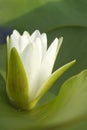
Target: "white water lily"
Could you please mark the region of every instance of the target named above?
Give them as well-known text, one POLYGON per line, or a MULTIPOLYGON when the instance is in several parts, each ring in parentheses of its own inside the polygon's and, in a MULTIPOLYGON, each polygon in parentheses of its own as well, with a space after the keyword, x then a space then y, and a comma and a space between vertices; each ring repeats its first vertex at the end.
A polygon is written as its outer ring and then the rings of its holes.
POLYGON ((60 39, 56 38, 55 39, 49 47, 47 50, 47 36, 45 33, 39 34, 41 33, 37 30, 31 35, 26 31, 22 34, 24 35, 20 35, 18 31, 14 30, 12 35, 11 36, 7 38, 7 84, 6 86, 7 94, 10 100, 15 106, 20 108, 23 109, 28 109, 32 108, 36 105, 39 100, 45 93, 53 84, 65 70, 66 70, 76 61, 73 61, 69 63, 57 70, 53 73, 52 72, 55 60, 59 51, 60 47, 62 43, 63 38, 61 37, 60 39))

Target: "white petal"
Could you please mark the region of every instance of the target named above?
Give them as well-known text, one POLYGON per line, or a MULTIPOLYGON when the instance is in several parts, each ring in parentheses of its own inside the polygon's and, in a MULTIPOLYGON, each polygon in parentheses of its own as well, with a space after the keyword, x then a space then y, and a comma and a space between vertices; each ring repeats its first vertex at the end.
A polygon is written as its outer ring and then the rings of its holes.
POLYGON ((37 43, 35 42, 39 42, 40 45, 41 43, 41 51, 42 55, 41 53, 42 57, 42 59, 45 54, 47 49, 47 37, 45 33, 41 34, 40 34, 39 30, 36 30, 31 36, 31 41, 37 43))
POLYGON ((15 47, 16 48, 18 52, 20 52, 19 49, 19 41, 20 35, 18 31, 16 30, 14 30, 10 38, 10 51, 11 49, 11 48, 15 47))
POLYGON ((38 34, 40 32, 36 31, 37 32, 37 36, 38 35, 36 39, 35 38, 33 42, 37 43, 38 41, 38 44, 41 48, 41 60, 42 60, 46 52, 47 48, 47 37, 45 33, 44 33, 41 35, 38 34))
POLYGON ((34 41, 39 37, 40 37, 40 33, 39 30, 35 30, 31 36, 32 43, 34 41))
POLYGON ((58 39, 56 38, 50 46, 47 51, 42 62, 40 73, 41 76, 44 82, 48 77, 49 77, 52 71, 54 63, 56 58, 58 47, 58 39), (44 74, 44 72, 45 72, 45 73, 44 74))
POLYGON ((30 36, 28 32, 26 30, 20 38, 20 42, 19 40, 20 46, 19 44, 20 53, 22 53, 25 48, 30 42, 30 36))
POLYGON ((42 63, 39 75, 38 85, 36 93, 35 92, 36 98, 38 96, 42 89, 43 85, 48 79, 51 74, 54 64, 54 63, 56 59, 56 57, 58 53, 62 43, 63 39, 62 36, 58 41, 57 37, 50 46, 47 51, 42 63))
POLYGON ((40 38, 37 38, 35 42, 35 46, 38 46, 35 48, 38 48, 38 55, 40 59, 40 63, 41 63, 42 57, 42 43, 40 38))
POLYGON ((43 84, 46 82, 50 75, 52 71, 53 67, 57 54, 60 47, 60 44, 58 44, 58 39, 56 38, 50 46, 47 51, 42 62, 39 73, 37 79, 36 86, 34 90, 33 95, 31 95, 32 97, 32 99, 37 97, 42 89, 41 87, 43 87, 43 84))
POLYGON ((15 39, 19 39, 20 35, 20 34, 17 30, 13 30, 13 34, 12 35, 15 39))
POLYGON ((41 40, 42 44, 41 43, 42 47, 42 58, 45 54, 47 49, 47 36, 44 32, 41 36, 41 40))
POLYGON ((28 44, 28 45, 24 50, 22 54, 22 59, 26 70, 27 76, 28 74, 28 78, 29 82, 28 80, 29 84, 30 88, 29 87, 30 93, 30 97, 32 97, 32 93, 33 93, 35 86, 36 88, 37 81, 37 77, 41 62, 40 57, 40 51, 39 44, 37 43, 31 43, 33 44, 28 44))
POLYGON ((41 34, 40 34, 39 30, 36 30, 31 36, 31 40, 32 42, 36 42, 39 37, 39 42, 41 42, 42 56, 43 57, 46 52, 47 48, 47 37, 45 33, 41 34))

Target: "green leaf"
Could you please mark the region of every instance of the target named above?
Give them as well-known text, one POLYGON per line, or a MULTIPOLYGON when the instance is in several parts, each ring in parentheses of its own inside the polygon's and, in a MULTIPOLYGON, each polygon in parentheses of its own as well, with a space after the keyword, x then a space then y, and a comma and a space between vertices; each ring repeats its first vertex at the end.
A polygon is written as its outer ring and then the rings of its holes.
POLYGON ((8 96, 14 106, 22 109, 28 109, 29 105, 29 89, 27 76, 23 65, 20 57, 16 49, 14 48, 12 48, 8 59, 8 65, 7 78, 6 87, 8 96))
POLYGON ((45 123, 49 125, 50 127, 57 126, 57 128, 61 126, 62 128, 65 124, 65 126, 70 126, 70 128, 72 128, 72 124, 73 124, 75 128, 75 125, 78 125, 78 122, 81 123, 84 121, 85 122, 87 118, 87 70, 85 70, 83 71, 77 75, 74 76, 67 80, 61 87, 59 92, 57 96, 52 102, 47 104, 44 108, 45 112, 44 113, 46 117, 44 123, 45 125, 45 123))
POLYGON ((0 8, 1 6, 0 11, 0 17, 1 15, 0 20, 0 25, 4 24, 2 23, 7 23, 7 22, 17 18, 20 16, 21 16, 31 11, 40 6, 44 4, 48 1, 50 0, 36 0, 38 1, 32 0, 33 1, 27 0, 18 0, 20 1, 16 0, 13 0, 13 2, 10 0, 4 1, 6 0, 0 0, 0 6, 1 4, 0 8), (19 8, 20 5, 21 8, 19 8))
POLYGON ((40 29, 40 31, 45 31, 45 32, 49 30, 54 29, 54 28, 63 26, 63 27, 67 25, 72 25, 87 26, 87 6, 87 1, 85 0, 42 0, 34 1, 36 0, 29 1, 31 0, 26 0, 26 2, 23 0, 20 1, 16 0, 13 2, 10 0, 7 2, 3 0, 2 4, 1 2, 0 4, 2 8, 1 9, 1 17, 0 21, 1 25, 6 25, 19 30, 22 32, 22 31, 27 30, 30 32, 32 32, 36 29, 40 29), (7 8, 3 8, 5 5, 5 3, 7 8), (3 17, 5 13, 6 16, 4 17, 3 17), (19 4, 20 6, 22 8, 19 8, 19 4), (9 13, 9 16, 7 15, 6 14, 9 13), (16 7, 16 12, 15 10, 16 7), (85 21, 84 19, 85 17, 85 21))

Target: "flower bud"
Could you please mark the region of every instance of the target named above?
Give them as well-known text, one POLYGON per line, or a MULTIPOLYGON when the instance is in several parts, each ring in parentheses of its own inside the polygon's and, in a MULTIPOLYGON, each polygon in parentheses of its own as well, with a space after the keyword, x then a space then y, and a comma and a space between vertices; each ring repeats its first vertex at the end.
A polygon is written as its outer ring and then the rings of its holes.
POLYGON ((18 31, 14 30, 12 35, 8 38, 7 39, 7 78, 6 89, 9 99, 14 106, 21 109, 28 110, 34 108, 37 103, 41 98, 50 88, 57 79, 70 67, 72 66, 75 61, 73 61, 65 65, 57 70, 53 73, 52 72, 55 61, 61 45, 63 40, 63 38, 57 39, 59 38, 55 38, 55 39, 49 47, 47 50, 47 37, 45 33, 39 34, 41 33, 37 30, 31 35, 29 35, 29 33, 25 31, 23 34, 24 35, 20 35, 18 31))

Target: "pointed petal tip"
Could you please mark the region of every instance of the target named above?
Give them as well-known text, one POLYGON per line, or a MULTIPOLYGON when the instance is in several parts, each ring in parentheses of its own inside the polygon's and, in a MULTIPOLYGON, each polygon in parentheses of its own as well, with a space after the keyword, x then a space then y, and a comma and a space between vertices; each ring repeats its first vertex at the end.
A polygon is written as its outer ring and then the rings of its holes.
POLYGON ((76 59, 75 59, 71 61, 72 64, 76 63, 76 59))
POLYGON ((63 36, 62 36, 58 39, 62 39, 63 41, 63 36))
POLYGON ((57 49, 58 43, 58 38, 56 37, 51 44, 50 47, 56 47, 57 49))
MULTIPOLYGON (((76 63, 76 59, 75 59, 71 61, 64 65, 67 66, 69 67, 67 68, 69 68, 76 63)), ((62 68, 62 67, 61 66, 61 68, 62 68)))
POLYGON ((37 28, 33 33, 34 35, 34 33, 40 35, 40 32, 37 28))
POLYGON ((17 33, 19 32, 15 29, 14 28, 13 33, 17 33))
POLYGON ((43 33, 41 34, 43 41, 47 42, 47 34, 45 33, 43 33))
POLYGON ((30 36, 30 33, 28 31, 24 31, 23 34, 24 35, 30 36))
POLYGON ((56 42, 58 42, 59 39, 57 37, 53 40, 56 42))
POLYGON ((60 37, 58 42, 61 46, 63 42, 63 37, 60 37))
POLYGON ((63 37, 58 38, 56 37, 52 43, 58 44, 61 45, 63 41, 63 37))
POLYGON ((41 32, 37 29, 36 28, 35 32, 39 32, 39 33, 41 32))
POLYGON ((39 30, 35 30, 31 35, 31 40, 34 41, 38 38, 36 37, 40 37, 40 35, 41 35, 39 30))
POLYGON ((11 37, 12 35, 17 36, 20 36, 20 33, 15 29, 14 29, 12 34, 11 33, 11 37))

